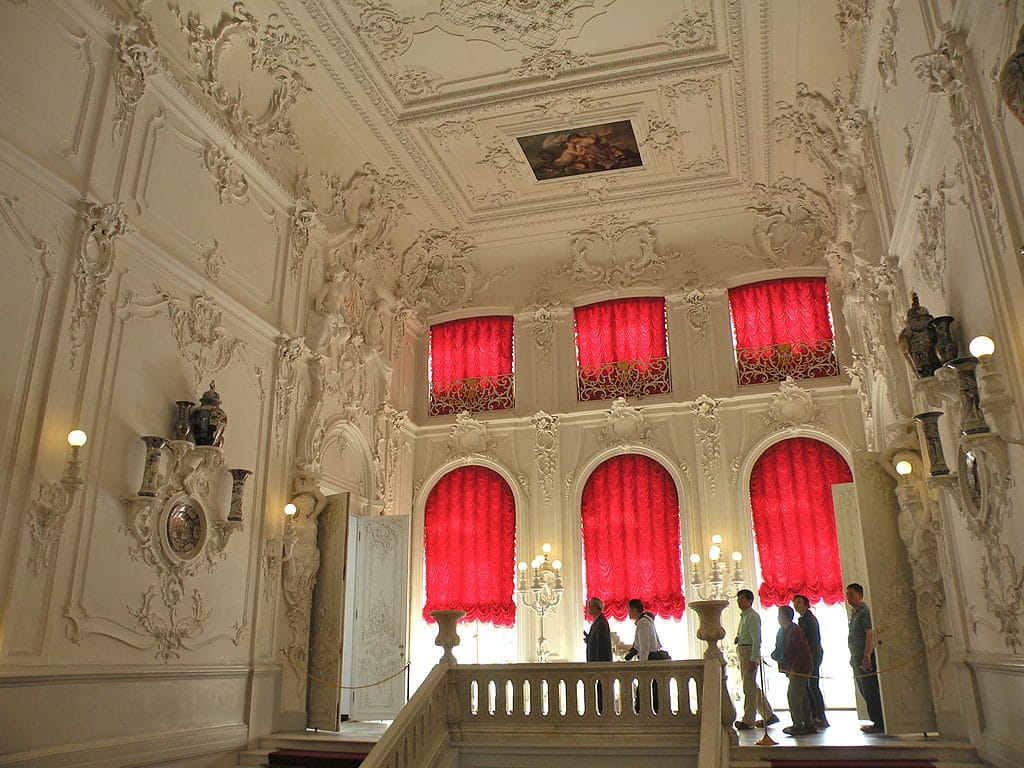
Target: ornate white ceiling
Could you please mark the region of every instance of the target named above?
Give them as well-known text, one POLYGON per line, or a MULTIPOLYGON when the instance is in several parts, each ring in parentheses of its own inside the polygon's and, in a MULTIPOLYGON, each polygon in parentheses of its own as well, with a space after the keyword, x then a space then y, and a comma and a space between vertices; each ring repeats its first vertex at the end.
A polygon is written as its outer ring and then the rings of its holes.
POLYGON ((565 255, 570 232, 601 221, 649 221, 660 233, 678 233, 670 246, 700 246, 692 238, 699 235, 710 252, 716 242, 750 242, 752 204, 757 204, 757 183, 802 176, 812 189, 822 189, 820 174, 775 140, 770 126, 778 101, 793 102, 798 81, 828 93, 836 81, 860 65, 860 45, 843 43, 842 12, 867 0, 174 0, 148 4, 160 49, 199 103, 213 104, 222 121, 298 196, 330 197, 332 186, 369 162, 403 193, 404 206, 423 226, 459 227, 480 247, 512 249, 524 242, 557 242, 565 255), (588 155, 589 165, 565 166, 567 141, 574 129, 625 122, 635 135, 637 158, 614 169, 537 180, 519 138, 554 132, 548 159, 562 151, 560 168, 600 168, 607 155, 588 155))

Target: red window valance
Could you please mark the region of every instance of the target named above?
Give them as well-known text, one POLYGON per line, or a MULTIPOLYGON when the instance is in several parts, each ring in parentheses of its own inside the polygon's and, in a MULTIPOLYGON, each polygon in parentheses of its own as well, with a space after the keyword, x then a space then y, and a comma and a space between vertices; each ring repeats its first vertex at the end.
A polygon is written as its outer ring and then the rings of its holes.
POLYGON ((682 584, 679 508, 676 486, 666 469, 654 459, 636 454, 627 454, 611 458, 598 466, 588 479, 583 490, 581 515, 586 569, 587 597, 596 596, 604 600, 606 614, 619 620, 627 617, 627 601, 635 597, 643 600, 647 609, 663 617, 676 618, 682 616, 685 606, 682 584))
POLYGON ((825 278, 811 277, 806 278, 790 278, 761 282, 730 289, 729 299, 736 351, 739 384, 751 384, 781 380, 790 375, 797 379, 839 375, 835 352, 827 286, 825 278))
POLYGON ((852 475, 848 465, 837 451, 823 442, 808 438, 792 438, 772 445, 758 459, 751 474, 750 493, 755 537, 760 561, 762 581, 758 591, 763 606, 787 605, 795 594, 804 594, 813 602, 820 600, 833 604, 843 602, 844 590, 831 485, 852 482, 852 475))
POLYGON ((671 392, 667 355, 665 300, 661 297, 642 297, 607 301, 575 308, 575 327, 578 367, 578 391, 580 401, 604 399, 620 396, 641 396, 671 392))
POLYGON ((480 621, 502 626, 513 626, 515 621, 514 585, 515 571, 515 506, 512 492, 505 480, 495 471, 481 466, 466 466, 454 470, 443 476, 430 492, 425 506, 424 539, 426 575, 426 602, 422 613, 427 622, 432 622, 429 612, 435 610, 466 610, 465 621, 480 621))

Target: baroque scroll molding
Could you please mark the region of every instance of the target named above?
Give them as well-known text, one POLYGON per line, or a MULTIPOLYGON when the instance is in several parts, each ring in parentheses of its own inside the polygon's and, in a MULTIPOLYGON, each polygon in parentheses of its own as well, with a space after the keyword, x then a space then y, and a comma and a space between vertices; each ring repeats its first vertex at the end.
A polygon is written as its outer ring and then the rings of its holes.
POLYGON ((495 446, 494 440, 490 437, 487 424, 474 418, 468 411, 463 411, 456 416, 456 422, 449 432, 446 442, 448 461, 492 453, 495 446))
POLYGON ((147 79, 158 73, 163 66, 156 41, 151 19, 148 0, 143 0, 128 22, 115 24, 117 35, 117 59, 113 77, 115 88, 115 110, 113 129, 115 136, 123 135, 127 126, 134 116, 136 108, 145 93, 147 79))
POLYGON ((821 409, 814 401, 812 392, 799 386, 792 377, 787 377, 780 385, 779 392, 773 395, 769 402, 767 412, 762 418, 771 431, 792 430, 805 426, 812 426, 823 430, 821 420, 822 414, 821 409))
POLYGON ((553 502, 559 445, 559 436, 558 431, 559 415, 552 416, 543 411, 539 411, 531 419, 531 424, 534 428, 534 457, 536 461, 541 492, 545 502, 549 504, 553 502))
POLYGON ((74 368, 80 352, 94 326, 100 305, 105 295, 107 281, 112 273, 115 261, 115 242, 129 231, 123 203, 117 202, 102 205, 85 201, 78 216, 85 222, 77 253, 73 275, 75 290, 70 322, 70 365, 74 368))
POLYGON ((937 48, 912 59, 917 76, 930 93, 939 94, 947 100, 952 128, 964 160, 970 171, 969 182, 981 203, 987 220, 994 229, 1001 249, 1005 249, 1006 244, 1001 215, 997 200, 990 166, 982 139, 981 111, 970 86, 965 61, 966 46, 957 30, 946 30, 943 40, 937 48))
POLYGON ((837 223, 833 205, 826 195, 809 187, 801 180, 784 176, 770 184, 756 183, 752 186, 753 204, 746 209, 756 216, 752 234, 754 247, 726 241, 716 241, 716 245, 732 255, 759 260, 772 267, 782 269, 798 266, 807 266, 820 263, 828 242, 836 236, 837 223))
POLYGON ((614 399, 610 408, 606 414, 602 425, 597 432, 598 441, 610 447, 619 447, 634 444, 652 446, 651 434, 653 427, 648 421, 642 409, 629 405, 625 398, 621 397, 614 399))
POLYGON ((889 0, 885 13, 885 17, 880 36, 880 49, 877 67, 883 91, 887 92, 897 84, 897 73, 898 65, 897 50, 898 24, 898 14, 896 6, 896 0, 889 0))
POLYGON ((282 336, 276 340, 277 358, 277 372, 274 401, 274 430, 275 440, 279 443, 283 439, 288 419, 292 411, 299 382, 299 365, 310 355, 304 337, 290 337, 282 336))
POLYGON ((702 394, 693 402, 694 424, 694 431, 697 438, 702 471, 707 487, 711 493, 715 493, 720 472, 720 457, 721 453, 720 442, 721 431, 720 414, 720 401, 714 399, 706 394, 702 394))
POLYGON ((244 205, 248 203, 249 184, 247 178, 230 156, 218 147, 207 142, 204 145, 200 154, 200 161, 203 169, 210 173, 214 181, 220 203, 225 204, 232 202, 244 205))
POLYGON ((523 79, 535 77, 546 77, 553 80, 565 72, 579 70, 588 67, 591 63, 590 56, 583 54, 575 54, 567 49, 557 49, 538 52, 523 58, 519 66, 512 69, 510 73, 515 79, 523 79))
POLYGON ((839 0, 836 18, 839 26, 841 43, 844 48, 852 37, 862 33, 870 18, 870 0, 839 0))
POLYGON ((913 260, 919 275, 925 284, 941 295, 946 295, 944 283, 947 269, 946 232, 945 208, 957 202, 947 198, 947 192, 955 189, 955 184, 947 181, 944 171, 934 190, 926 186, 913 196, 917 204, 916 216, 920 235, 920 241, 913 255, 913 260))
POLYGON ((670 23, 667 29, 658 35, 659 39, 665 40, 676 50, 691 52, 711 49, 715 46, 716 36, 714 17, 712 11, 698 11, 684 8, 679 18, 670 23))
POLYGON ((184 13, 180 8, 172 7, 181 29, 187 36, 189 63, 197 70, 197 83, 231 130, 242 142, 251 144, 265 151, 272 146, 297 147, 297 140, 287 114, 299 96, 310 90, 301 71, 313 66, 306 53, 307 41, 287 31, 282 24, 277 24, 277 14, 271 14, 266 24, 261 24, 242 2, 235 2, 230 13, 224 12, 215 26, 207 27, 196 12, 184 13), (245 105, 242 93, 232 93, 222 80, 221 61, 224 53, 239 43, 251 50, 249 67, 252 72, 264 72, 273 82, 273 92, 260 114, 245 105))
POLYGON ((408 441, 407 432, 411 422, 406 411, 397 409, 388 403, 382 403, 377 409, 373 419, 375 442, 372 457, 377 494, 382 504, 381 515, 394 514, 396 490, 399 484, 399 464, 402 453, 411 453, 412 449, 408 441))

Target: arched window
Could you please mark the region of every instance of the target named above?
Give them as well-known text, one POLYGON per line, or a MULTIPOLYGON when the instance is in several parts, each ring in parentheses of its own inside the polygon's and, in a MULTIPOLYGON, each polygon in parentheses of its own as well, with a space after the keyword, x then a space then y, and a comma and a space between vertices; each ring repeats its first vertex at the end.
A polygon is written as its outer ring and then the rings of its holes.
POLYGON ((758 459, 751 474, 750 491, 754 530, 763 581, 758 589, 761 605, 768 606, 788 604, 796 593, 806 595, 812 603, 822 600, 830 604, 842 602, 844 593, 832 491, 832 484, 852 482, 852 474, 844 459, 835 449, 820 441, 808 438, 792 438, 772 445, 758 459))
POLYGON ((578 400, 585 401, 671 393, 671 383, 668 358, 665 301, 663 297, 643 297, 608 301, 577 307, 574 313, 578 368, 578 400))
POLYGON ((738 384, 743 385, 780 381, 790 376, 796 379, 837 376, 839 372, 834 350, 834 340, 827 286, 824 277, 778 279, 741 286, 729 290, 729 303, 734 336, 738 384))
POLYGON ((467 615, 464 620, 485 622, 500 626, 513 626, 515 621, 514 585, 515 569, 515 506, 512 492, 505 480, 495 471, 481 466, 466 466, 455 469, 443 476, 430 492, 425 506, 424 532, 426 600, 422 616, 431 623, 429 612, 435 610, 465 610, 467 615))
POLYGON ((514 406, 513 337, 513 316, 485 316, 456 320, 431 326, 429 346, 430 415, 450 415, 465 411, 475 412, 510 409, 514 406))
POLYGON ((651 458, 634 453, 611 458, 596 468, 585 484, 582 499, 582 527, 588 596, 597 596, 604 600, 608 617, 619 619, 626 618, 628 599, 641 598, 648 610, 667 618, 680 618, 685 607, 682 585, 679 503, 674 481, 663 466, 651 458))

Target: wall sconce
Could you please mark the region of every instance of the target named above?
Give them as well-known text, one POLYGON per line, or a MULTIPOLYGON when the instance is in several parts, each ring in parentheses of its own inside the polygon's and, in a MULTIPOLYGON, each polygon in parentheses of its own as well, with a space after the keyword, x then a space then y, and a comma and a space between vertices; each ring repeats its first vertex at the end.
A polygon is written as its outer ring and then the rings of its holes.
MULTIPOLYGON (((710 570, 704 578, 699 567, 701 556, 695 552, 690 557, 691 567, 691 583, 701 600, 719 600, 728 599, 725 589, 725 565, 722 561, 722 536, 716 534, 711 537, 711 545, 708 550, 708 559, 710 563, 710 570)), ((741 589, 745 582, 741 568, 742 554, 738 551, 733 551, 731 558, 733 566, 730 576, 730 593, 741 589)))
POLYGON ((41 484, 31 505, 28 522, 31 539, 31 550, 29 554, 29 561, 36 576, 48 568, 53 547, 62 535, 65 517, 70 511, 79 490, 84 484, 81 472, 80 451, 87 441, 87 435, 83 430, 75 429, 68 434, 67 441, 70 448, 63 475, 59 481, 41 484))
POLYGON ((911 462, 904 459, 895 462, 894 468, 897 474, 901 477, 907 477, 913 473, 913 466, 911 462))
POLYGON ((1003 439, 1014 444, 1024 444, 1024 438, 1019 433, 1019 429, 1011 417, 1012 399, 1004 384, 1000 373, 991 361, 995 351, 995 343, 989 336, 976 336, 969 344, 970 353, 979 360, 977 372, 985 402, 985 409, 991 418, 996 430, 1003 439))
POLYGON ((285 504, 283 510, 286 517, 285 530, 282 541, 283 547, 282 563, 289 561, 292 557, 294 548, 299 538, 295 528, 294 518, 298 511, 297 507, 294 503, 290 502, 285 504))
POLYGON ((541 553, 534 557, 529 567, 525 561, 518 564, 517 591, 525 605, 531 608, 538 614, 540 622, 540 631, 537 648, 537 661, 543 663, 547 662, 550 655, 548 643, 544 633, 544 618, 548 613, 552 613, 560 601, 564 590, 561 574, 562 564, 559 560, 549 561, 552 546, 546 542, 541 549, 541 553), (532 567, 532 575, 528 578, 527 572, 532 567))

